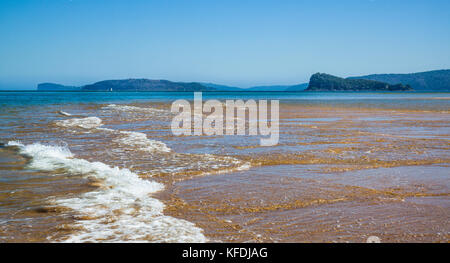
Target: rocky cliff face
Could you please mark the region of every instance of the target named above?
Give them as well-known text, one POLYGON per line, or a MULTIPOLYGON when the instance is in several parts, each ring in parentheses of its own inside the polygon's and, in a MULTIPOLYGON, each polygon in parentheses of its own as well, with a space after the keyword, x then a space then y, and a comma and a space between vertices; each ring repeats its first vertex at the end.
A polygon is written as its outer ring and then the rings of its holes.
POLYGON ((309 85, 306 91, 326 91, 330 92, 337 91, 412 91, 411 87, 407 85, 399 84, 392 85, 387 83, 376 81, 361 79, 346 79, 334 76, 327 74, 320 73, 316 73, 311 77, 309 85))

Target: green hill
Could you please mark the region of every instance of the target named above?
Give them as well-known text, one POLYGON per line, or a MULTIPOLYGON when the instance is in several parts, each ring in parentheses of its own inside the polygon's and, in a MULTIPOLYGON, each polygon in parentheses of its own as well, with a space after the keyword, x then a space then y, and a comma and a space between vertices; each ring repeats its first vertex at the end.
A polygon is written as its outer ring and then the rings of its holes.
POLYGON ((443 91, 447 92, 450 91, 450 70, 434 70, 434 71, 406 74, 377 74, 364 76, 354 77, 350 79, 363 79, 379 81, 384 82, 391 84, 395 84, 400 83, 411 86, 414 90, 419 91, 443 91))
POLYGON ((204 86, 203 84, 193 82, 189 83, 179 82, 174 82, 166 80, 160 80, 138 79, 126 79, 124 80, 108 80, 97 82, 93 84, 83 86, 81 91, 191 91, 212 91, 216 89, 204 86))
POLYGON ((346 79, 322 73, 317 73, 312 75, 308 87, 305 91, 325 91, 329 92, 340 91, 408 91, 412 90, 410 86, 401 84, 396 84, 392 85, 387 83, 377 81, 361 79, 346 79))

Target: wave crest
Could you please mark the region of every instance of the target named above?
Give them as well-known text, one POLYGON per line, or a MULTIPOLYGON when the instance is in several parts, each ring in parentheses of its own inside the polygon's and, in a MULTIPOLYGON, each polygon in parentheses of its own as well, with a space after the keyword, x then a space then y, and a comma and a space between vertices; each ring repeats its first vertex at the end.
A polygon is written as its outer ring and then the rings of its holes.
POLYGON ((101 119, 97 117, 88 117, 84 118, 75 118, 64 120, 59 120, 54 123, 58 126, 69 128, 74 128, 74 127, 86 129, 91 129, 99 127, 103 125, 101 119))
POLYGON ((94 191, 89 192, 77 197, 56 200, 55 204, 67 207, 86 215, 89 220, 81 220, 76 223, 81 229, 64 241, 71 242, 81 242, 104 241, 112 242, 135 241, 168 242, 205 242, 206 239, 201 230, 192 223, 184 220, 174 218, 163 214, 164 204, 150 195, 163 189, 163 185, 153 181, 141 179, 138 175, 127 169, 112 167, 100 162, 90 162, 86 160, 74 158, 74 156, 67 147, 43 145, 38 143, 27 145, 12 141, 7 145, 19 147, 20 153, 32 157, 31 168, 47 171, 52 171, 56 169, 64 169, 73 174, 92 177, 102 182, 103 186, 94 191))

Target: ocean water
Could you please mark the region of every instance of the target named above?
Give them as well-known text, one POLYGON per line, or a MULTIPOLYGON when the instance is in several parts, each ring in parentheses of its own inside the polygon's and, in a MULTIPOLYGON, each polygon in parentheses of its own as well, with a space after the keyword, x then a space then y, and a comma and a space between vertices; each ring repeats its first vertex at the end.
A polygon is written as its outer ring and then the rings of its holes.
POLYGON ((378 235, 385 242, 448 242, 450 235, 450 93, 292 93, 270 92, 203 92, 203 99, 280 100, 280 144, 270 147, 260 147, 258 136, 173 136, 169 126, 174 115, 170 111, 171 103, 178 99, 193 100, 193 93, 175 92, 92 92, 0 92, 0 242, 310 242, 364 242, 368 236, 378 235))

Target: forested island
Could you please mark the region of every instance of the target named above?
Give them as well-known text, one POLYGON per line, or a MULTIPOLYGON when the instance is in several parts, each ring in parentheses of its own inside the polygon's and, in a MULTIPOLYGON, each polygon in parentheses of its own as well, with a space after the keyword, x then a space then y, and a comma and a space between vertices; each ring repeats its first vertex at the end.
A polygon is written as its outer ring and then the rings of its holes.
POLYGON ((311 76, 309 83, 304 83, 293 85, 284 85, 258 86, 247 88, 234 87, 211 83, 193 82, 175 82, 167 80, 138 79, 106 80, 78 87, 68 86, 52 83, 42 83, 38 85, 37 91, 90 91, 106 92, 133 91, 184 91, 188 92, 203 91, 201 92, 211 91, 278 92, 300 92, 304 91, 309 92, 333 92, 350 91, 354 92, 375 91, 430 91, 446 92, 450 91, 450 70, 436 70, 426 72, 406 74, 381 74, 356 77, 342 78, 328 74, 322 73, 317 73, 311 76))
POLYGON ((411 91, 412 89, 409 85, 397 84, 392 85, 384 82, 375 81, 371 80, 359 79, 346 79, 327 74, 321 73, 315 73, 311 78, 308 87, 305 91, 321 91, 331 92, 342 91, 411 91))

